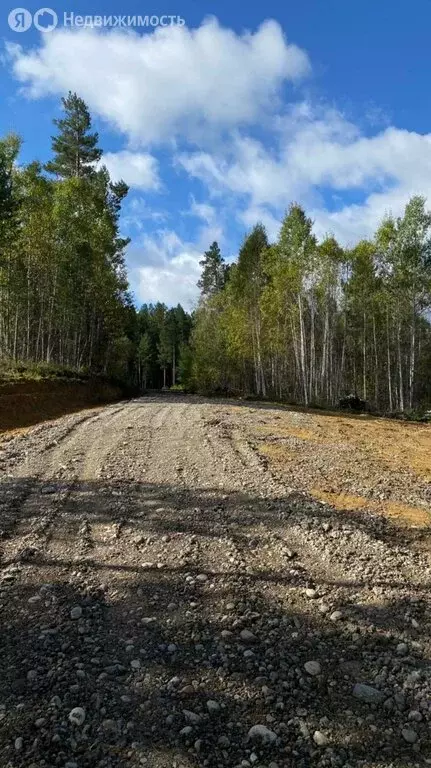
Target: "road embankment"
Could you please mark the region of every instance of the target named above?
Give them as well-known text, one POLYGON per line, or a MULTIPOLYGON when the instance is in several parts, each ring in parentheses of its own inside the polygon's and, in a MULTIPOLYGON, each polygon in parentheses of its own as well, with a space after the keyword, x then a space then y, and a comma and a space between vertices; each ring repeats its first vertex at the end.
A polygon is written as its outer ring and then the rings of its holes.
POLYGON ((121 399, 123 395, 120 387, 98 379, 77 380, 63 380, 43 379, 41 380, 27 380, 11 381, 0 385, 0 433, 11 430, 26 427, 86 408, 115 401, 121 399))

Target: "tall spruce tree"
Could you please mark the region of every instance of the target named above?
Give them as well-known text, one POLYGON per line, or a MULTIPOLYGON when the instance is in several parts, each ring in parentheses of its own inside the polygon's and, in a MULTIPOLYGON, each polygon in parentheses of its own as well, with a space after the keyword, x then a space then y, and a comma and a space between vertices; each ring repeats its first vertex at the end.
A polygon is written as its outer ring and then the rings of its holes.
POLYGON ((53 121, 59 131, 57 136, 52 137, 52 149, 54 153, 53 159, 46 164, 46 170, 62 178, 78 177, 79 178, 91 176, 94 172, 94 166, 101 159, 102 151, 98 146, 98 133, 91 133, 91 117, 85 102, 75 93, 69 92, 68 96, 62 99, 65 117, 53 121))
POLYGON ((201 291, 201 295, 203 299, 213 296, 223 288, 226 281, 227 270, 217 242, 215 240, 207 251, 204 253, 204 257, 199 263, 202 268, 202 272, 201 277, 197 284, 201 291))

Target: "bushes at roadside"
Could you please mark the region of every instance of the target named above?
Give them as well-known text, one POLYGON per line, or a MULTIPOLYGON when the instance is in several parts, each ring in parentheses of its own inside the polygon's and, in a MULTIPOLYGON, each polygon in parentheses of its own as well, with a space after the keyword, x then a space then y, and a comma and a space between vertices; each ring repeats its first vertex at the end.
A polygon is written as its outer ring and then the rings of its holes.
POLYGON ((31 380, 36 381, 48 379, 87 380, 90 376, 88 371, 84 368, 79 369, 52 363, 43 362, 39 363, 6 361, 0 361, 0 384, 9 382, 31 380))

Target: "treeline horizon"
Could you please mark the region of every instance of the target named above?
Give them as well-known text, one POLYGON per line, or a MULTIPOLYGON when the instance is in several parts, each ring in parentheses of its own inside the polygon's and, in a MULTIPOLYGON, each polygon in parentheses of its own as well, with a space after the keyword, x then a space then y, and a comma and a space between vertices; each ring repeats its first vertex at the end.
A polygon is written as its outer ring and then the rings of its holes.
POLYGON ((313 232, 313 223, 301 206, 294 202, 284 216, 277 241, 272 244, 260 222, 245 236, 236 261, 227 263, 215 241, 203 255, 197 309, 187 313, 180 304, 170 308, 160 302, 136 308, 129 289, 125 261, 129 239, 120 235, 120 213, 129 187, 122 181, 113 183, 103 162, 103 153, 86 104, 74 92, 62 99, 63 117, 53 121, 58 132, 52 137, 52 159, 47 163, 17 164, 22 139, 12 134, 0 141, 0 366, 16 363, 55 365, 110 377, 142 392, 149 388, 182 388, 188 391, 283 400, 307 406, 334 407, 345 394, 356 394, 377 412, 403 412, 431 404, 431 215, 422 196, 411 198, 402 217, 386 217, 372 238, 345 249, 330 234, 319 242, 313 232))
POLYGON ((283 219, 277 241, 270 244, 264 226, 258 223, 244 239, 236 262, 227 266, 215 242, 204 256, 200 303, 195 315, 191 344, 193 362, 188 386, 199 391, 232 393, 287 401, 305 406, 334 407, 344 395, 353 394, 363 399, 372 410, 383 412, 403 412, 429 406, 431 399, 431 217, 423 197, 413 196, 401 217, 386 216, 371 240, 361 240, 354 248, 344 249, 331 234, 319 242, 313 232, 313 223, 300 205, 293 203, 283 219))

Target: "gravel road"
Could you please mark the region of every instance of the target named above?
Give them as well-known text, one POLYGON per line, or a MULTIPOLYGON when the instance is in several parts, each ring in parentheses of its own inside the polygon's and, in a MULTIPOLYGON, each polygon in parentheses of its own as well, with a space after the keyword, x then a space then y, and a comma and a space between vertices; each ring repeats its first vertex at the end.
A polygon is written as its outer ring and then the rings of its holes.
MULTIPOLYGON (((213 768, 300 768, 332 766, 390 768, 431 765, 431 666, 430 555, 381 516, 337 510, 313 498, 299 478, 276 473, 247 436, 250 424, 262 420, 262 408, 207 401, 194 397, 158 396, 135 400, 67 416, 0 442, 0 767, 5 768, 136 768, 190 768, 198 766, 213 768)), ((425 499, 429 490, 418 482, 417 498, 425 499)))

